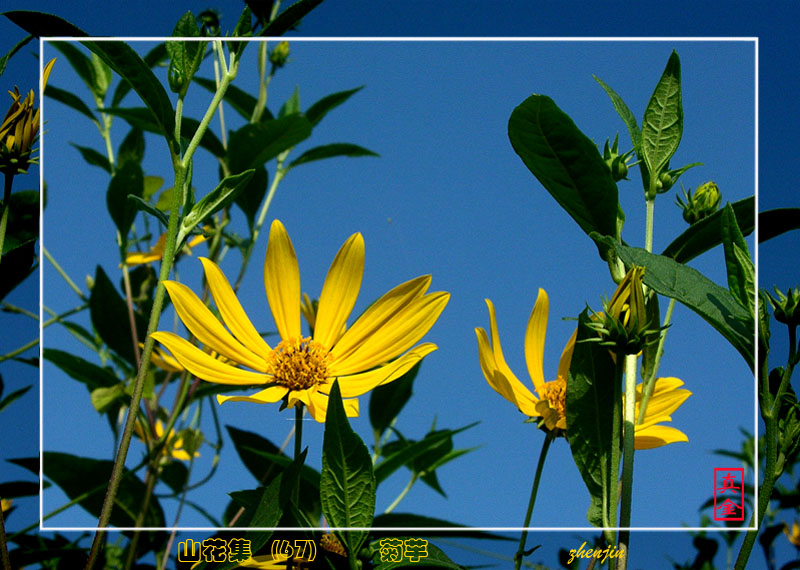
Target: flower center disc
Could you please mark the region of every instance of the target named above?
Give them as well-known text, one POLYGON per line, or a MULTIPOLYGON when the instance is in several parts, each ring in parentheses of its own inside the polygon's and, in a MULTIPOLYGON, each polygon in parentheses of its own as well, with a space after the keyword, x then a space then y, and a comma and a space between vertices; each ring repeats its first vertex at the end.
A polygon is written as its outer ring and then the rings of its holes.
POLYGON ((555 410, 558 414, 559 418, 566 416, 565 406, 566 382, 563 378, 557 378, 557 379, 544 384, 542 397, 547 400, 551 408, 555 410))
POLYGON ((327 348, 308 337, 301 337, 281 341, 273 351, 268 359, 268 373, 274 376, 276 382, 292 390, 303 390, 324 382, 328 376, 328 366, 332 358, 327 348))

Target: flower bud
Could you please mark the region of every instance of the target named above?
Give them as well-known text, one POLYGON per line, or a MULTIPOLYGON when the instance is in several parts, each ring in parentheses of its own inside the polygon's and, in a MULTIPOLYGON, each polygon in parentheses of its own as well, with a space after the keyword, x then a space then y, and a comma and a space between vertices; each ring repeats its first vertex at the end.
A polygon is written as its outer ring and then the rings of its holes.
POLYGON ((785 295, 776 287, 775 288, 777 299, 768 293, 768 297, 773 308, 773 312, 775 319, 779 322, 792 326, 800 325, 800 289, 796 288, 790 288, 785 295))
POLYGON ((623 179, 627 179, 629 167, 627 161, 634 151, 632 150, 620 155, 618 151, 618 135, 616 135, 613 145, 609 146, 609 141, 607 140, 604 147, 603 158, 610 170, 613 180, 617 182, 623 179))
POLYGON ((665 171, 660 174, 658 179, 656 183, 656 189, 657 193, 664 193, 670 190, 673 185, 675 180, 670 173, 665 171))
POLYGON ((288 41, 280 41, 275 47, 269 55, 269 61, 276 67, 283 67, 286 63, 288 59, 290 51, 288 41))
POLYGON ((721 194, 717 186, 713 181, 710 181, 698 187, 694 195, 692 195, 691 188, 688 192, 682 188, 683 197, 683 201, 680 196, 676 197, 676 204, 683 209, 683 219, 689 224, 693 224, 702 219, 709 216, 718 210, 721 199, 721 194))

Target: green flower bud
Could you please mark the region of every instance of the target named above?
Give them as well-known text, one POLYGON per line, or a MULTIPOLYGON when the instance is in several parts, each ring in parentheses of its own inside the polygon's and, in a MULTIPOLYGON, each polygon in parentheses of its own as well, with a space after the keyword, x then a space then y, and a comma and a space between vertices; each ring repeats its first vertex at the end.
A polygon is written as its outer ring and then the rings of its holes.
POLYGON ((275 67, 283 67, 286 63, 289 56, 290 50, 288 41, 282 41, 275 46, 275 47, 269 55, 269 60, 275 67))
POLYGON ((618 134, 612 146, 609 145, 609 140, 607 140, 604 147, 603 158, 610 170, 613 180, 617 182, 623 179, 627 180, 627 176, 629 168, 627 161, 633 153, 633 149, 621 155, 618 153, 618 134))
POLYGON ((669 172, 662 172, 659 177, 656 183, 656 189, 657 193, 664 193, 671 189, 675 181, 675 180, 669 172))
POLYGON ((200 13, 197 18, 199 22, 200 26, 201 35, 205 37, 212 37, 219 36, 220 32, 220 20, 218 12, 212 9, 208 9, 200 13))
POLYGON ((693 224, 702 219, 709 216, 718 210, 721 200, 721 194, 717 186, 713 181, 710 181, 698 187, 694 195, 692 195, 691 188, 688 192, 682 188, 683 197, 683 201, 680 196, 676 197, 676 204, 683 209, 683 219, 689 224, 693 224))
POLYGON ((787 325, 792 326, 800 325, 800 289, 796 288, 790 288, 785 295, 776 287, 775 288, 777 299, 771 295, 767 294, 773 309, 773 313, 776 320, 787 325))

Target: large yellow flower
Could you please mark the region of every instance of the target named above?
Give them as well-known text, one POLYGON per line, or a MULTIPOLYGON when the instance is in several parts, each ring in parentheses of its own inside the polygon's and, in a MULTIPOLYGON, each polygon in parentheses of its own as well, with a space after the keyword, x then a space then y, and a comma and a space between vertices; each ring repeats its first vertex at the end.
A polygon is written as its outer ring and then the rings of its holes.
MULTIPOLYGON (((549 300, 545 290, 539 289, 538 297, 528 323, 525 338, 525 354, 528 371, 538 395, 531 393, 514 374, 506 363, 500 343, 494 307, 490 300, 486 300, 489 309, 491 338, 483 328, 476 328, 481 367, 484 375, 492 388, 512 403, 524 414, 532 418, 541 417, 540 425, 549 431, 558 430, 557 434, 567 429, 565 399, 567 382, 577 331, 571 337, 565 347, 560 360, 555 380, 548 382, 544 380, 543 365, 544 346, 549 308, 549 300)), ((648 404, 644 421, 635 428, 635 449, 649 449, 680 441, 688 441, 686 435, 674 428, 658 424, 672 420, 670 416, 692 393, 680 388, 684 383, 676 378, 659 378, 648 404)), ((638 418, 642 384, 637 389, 636 417, 638 418)))
POLYGON ((437 347, 431 343, 416 344, 434 324, 449 300, 449 292, 426 293, 432 276, 421 276, 399 285, 378 299, 348 328, 345 323, 353 308, 360 288, 364 263, 364 240, 360 233, 353 234, 339 250, 329 270, 321 293, 312 337, 301 335, 301 294, 298 262, 290 239, 281 221, 275 220, 271 226, 265 262, 264 279, 267 299, 282 342, 271 348, 249 320, 225 276, 216 264, 201 257, 209 287, 221 317, 221 323, 189 288, 177 282, 166 282, 168 292, 179 317, 199 342, 232 363, 221 362, 174 333, 159 331, 152 336, 170 350, 183 367, 199 378, 215 383, 241 385, 268 385, 251 396, 217 396, 219 403, 230 400, 263 403, 275 403, 285 398, 288 407, 303 403, 318 422, 325 420, 331 383, 338 378, 347 414, 358 416, 358 397, 379 385, 396 380, 437 347))

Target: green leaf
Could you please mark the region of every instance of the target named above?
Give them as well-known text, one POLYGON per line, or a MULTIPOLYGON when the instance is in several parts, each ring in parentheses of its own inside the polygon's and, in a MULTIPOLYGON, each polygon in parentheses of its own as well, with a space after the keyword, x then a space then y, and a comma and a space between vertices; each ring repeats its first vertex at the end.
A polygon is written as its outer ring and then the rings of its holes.
POLYGON ((635 117, 623 100, 614 90, 598 77, 593 75, 593 77, 606 92, 618 114, 625 124, 628 130, 635 152, 640 155, 641 143, 641 132, 639 128, 635 117))
POLYGON ((399 414, 412 395, 412 387, 421 365, 420 361, 399 378, 387 384, 378 386, 371 391, 369 403, 369 419, 378 440, 399 414))
POLYGON ((268 161, 301 142, 311 135, 311 125, 306 117, 301 114, 294 114, 273 120, 254 124, 248 124, 231 134, 227 154, 231 172, 238 173, 263 165, 268 161))
POLYGON ((14 391, 0 401, 0 411, 2 411, 15 401, 25 394, 32 386, 29 385, 14 391))
POLYGON ((111 172, 111 166, 108 160, 108 158, 99 152, 91 148, 78 145, 74 143, 69 143, 80 152, 83 158, 88 164, 100 167, 101 168, 110 174, 111 172))
MULTIPOLYGON (((167 60, 168 56, 165 43, 159 43, 144 56, 144 61, 151 69, 159 65, 167 60)), ((117 107, 131 90, 131 85, 126 81, 122 81, 118 83, 111 101, 111 107, 117 107)))
POLYGON ((133 127, 120 145, 117 155, 117 162, 120 167, 126 162, 131 161, 139 164, 143 161, 145 150, 145 140, 142 132, 139 128, 133 127))
MULTIPOLYGON (((685 263, 722 243, 722 231, 721 227, 722 209, 692 225, 670 243, 661 255, 675 259, 678 263, 685 263)), ((737 223, 743 235, 749 235, 755 228, 755 200, 752 196, 736 202, 732 204, 737 223)), ((760 214, 760 237, 764 237, 765 225, 761 218, 768 211, 760 214)), ((800 217, 798 217, 798 227, 800 227, 800 217)), ((800 214, 800 208, 796 211, 800 214)))
POLYGON ((90 398, 92 405, 100 414, 104 414, 110 410, 115 404, 122 403, 126 394, 124 382, 111 387, 100 387, 91 391, 90 398))
MULTIPOLYGON (((257 104, 257 99, 248 93, 233 85, 229 85, 224 96, 224 101, 230 105, 238 113, 245 119, 249 121, 257 104)), ((194 81, 212 93, 215 93, 217 88, 216 82, 205 78, 195 77, 194 81)), ((266 108, 262 120, 270 120, 275 118, 269 112, 266 108)))
MULTIPOLYGON (((89 303, 92 324, 99 335, 108 346, 132 365, 136 362, 130 328, 127 306, 124 300, 118 293, 102 268, 98 264, 89 303)), ((134 314, 138 339, 143 341, 146 331, 146 322, 142 316, 135 312, 134 314)))
POLYGON ((130 195, 128 197, 129 202, 136 208, 141 211, 145 212, 157 218, 162 223, 165 228, 168 227, 168 216, 161 210, 153 206, 138 196, 130 195))
POLYGON ((316 126, 324 117, 328 112, 342 104, 350 98, 354 94, 364 88, 361 86, 356 88, 331 94, 324 97, 316 102, 308 108, 305 114, 312 126, 316 126))
POLYGON ((565 399, 567 427, 572 455, 591 497, 587 518, 594 526, 603 526, 602 514, 609 497, 611 484, 617 484, 616 467, 610 465, 613 439, 614 375, 615 366, 607 349, 595 343, 583 341, 597 336, 587 325, 589 321, 588 313, 585 309, 579 318, 578 332, 568 379, 565 399))
POLYGON ((51 84, 47 84, 45 91, 45 95, 75 110, 88 118, 95 123, 99 124, 98 120, 95 116, 93 112, 79 97, 73 93, 59 88, 51 84))
POLYGON ((289 6, 260 31, 259 35, 263 37, 276 37, 282 35, 299 24, 303 17, 313 10, 317 6, 322 3, 322 0, 300 0, 289 6))
POLYGON ((88 35, 84 31, 65 20, 57 16, 42 12, 18 10, 4 12, 1 14, 16 25, 36 37, 84 37, 88 35))
POLYGON ((514 149, 528 168, 546 189, 577 223, 585 233, 597 232, 603 235, 615 236, 617 227, 617 212, 618 206, 617 189, 610 172, 593 142, 580 131, 568 115, 561 111, 548 96, 534 95, 527 99, 512 112, 508 125, 509 138, 514 149))
POLYGON ((127 161, 120 166, 111 179, 107 190, 106 199, 108 210, 121 236, 125 241, 136 214, 136 209, 128 200, 129 195, 141 197, 144 191, 144 177, 141 167, 137 162, 127 161))
MULTIPOLYGON (((484 539, 506 541, 513 541, 517 540, 509 536, 481 531, 468 531, 466 526, 441 519, 409 513, 400 513, 393 512, 376 515, 372 525, 376 528, 442 528, 465 529, 458 532, 459 536, 478 539, 484 539)), ((453 536, 454 532, 445 530, 441 531, 433 531, 425 530, 425 536, 453 536)), ((371 533, 373 537, 394 535, 395 531, 389 530, 381 531, 373 529, 371 533)))
POLYGON ((29 481, 10 481, 8 482, 0 483, 0 497, 5 498, 15 498, 29 496, 35 496, 39 494, 39 487, 38 483, 29 481))
POLYGON ((753 312, 754 300, 753 278, 754 272, 753 264, 750 259, 747 246, 730 204, 726 204, 722 211, 722 236, 729 290, 735 299, 743 306, 753 312))
MULTIPOLYGON (((94 516, 99 517, 113 465, 113 461, 92 459, 58 452, 44 452, 42 462, 44 475, 61 488, 70 499, 78 500, 78 504, 94 516)), ((136 519, 145 499, 146 489, 144 484, 134 473, 124 469, 110 519, 111 526, 128 527, 136 526, 136 519)), ((164 514, 156 498, 152 497, 142 525, 146 527, 165 527, 164 514)))
MULTIPOLYGON (((139 108, 107 108, 102 110, 109 114, 121 117, 133 127, 136 127, 148 132, 152 132, 157 134, 161 132, 160 127, 153 119, 152 114, 145 108, 137 107, 139 108)), ((210 152, 216 157, 220 158, 225 155, 225 150, 218 138, 211 130, 207 129, 203 135, 200 142, 200 147, 210 152)), ((183 116, 181 122, 181 136, 185 139, 191 139, 199 126, 198 120, 183 116)))
MULTIPOLYGON (((323 512, 332 528, 371 527, 375 506, 376 481, 369 452, 363 442, 350 426, 343 405, 338 380, 335 380, 330 392, 323 442, 322 467, 320 486, 323 512)), ((368 531, 345 531, 336 534, 349 552, 357 552, 368 535, 368 531)))
POLYGON ((673 51, 645 110, 642 125, 641 138, 641 150, 642 158, 648 170, 653 176, 657 176, 669 162, 679 145, 682 134, 683 116, 681 93, 680 61, 677 53, 673 51))
POLYGON ((351 157, 374 156, 380 155, 360 146, 354 144, 344 143, 333 143, 331 144, 315 147, 305 152, 299 157, 290 163, 289 167, 292 168, 301 164, 305 164, 313 161, 342 156, 351 157))
POLYGON ((129 45, 120 41, 99 42, 93 41, 82 41, 84 45, 131 85, 151 112, 156 122, 159 126, 159 133, 164 136, 171 151, 177 155, 177 150, 173 136, 175 128, 174 110, 167 94, 160 82, 149 67, 129 45))
POLYGON ((188 469, 182 461, 172 461, 163 466, 161 471, 160 480, 169 486, 170 488, 176 495, 181 493, 188 481, 189 475, 188 469))
POLYGON ((759 212, 759 244, 764 242, 788 231, 800 229, 800 208, 782 208, 759 212))
POLYGON ((641 249, 614 244, 613 247, 626 266, 637 265, 646 267, 643 283, 658 293, 677 300, 695 312, 719 332, 742 356, 752 371, 754 364, 754 339, 755 333, 754 316, 732 296, 728 290, 714 283, 696 270, 666 257, 649 253, 641 249))
POLYGON ((297 114, 301 112, 300 105, 300 101, 299 88, 296 86, 294 91, 287 101, 282 105, 279 111, 278 118, 293 114, 297 114))
MULTIPOLYGON (((168 71, 168 82, 173 92, 185 94, 193 76, 202 60, 206 42, 192 41, 166 41, 166 49, 170 59, 168 71)), ((197 21, 191 11, 187 11, 178 21, 172 33, 172 37, 200 37, 197 21)))
POLYGON ((90 58, 86 55, 73 42, 66 42, 56 41, 48 44, 60 52, 69 63, 76 73, 96 98, 102 99, 103 95, 105 91, 101 89, 100 80, 97 76, 97 71, 90 58))
POLYGON ((255 168, 254 174, 250 180, 238 194, 234 199, 234 203, 241 209, 247 218, 248 226, 252 231, 259 208, 266 194, 268 183, 268 174, 266 169, 263 165, 255 168))
POLYGON ((178 243, 182 243, 182 241, 197 225, 202 223, 215 213, 232 202, 238 193, 243 190, 253 175, 255 170, 251 169, 241 173, 229 176, 223 179, 216 188, 193 206, 190 212, 186 214, 182 222, 178 237, 178 243))
POLYGON ((5 70, 7 63, 19 50, 26 45, 33 39, 33 35, 27 35, 24 39, 19 41, 11 50, 0 59, 0 77, 5 70))
POLYGON ((5 239, 3 244, 2 269, 0 269, 0 300, 24 281, 33 271, 36 258, 36 242, 38 238, 39 224, 39 192, 31 191, 12 192, 9 202, 8 216, 5 239))

